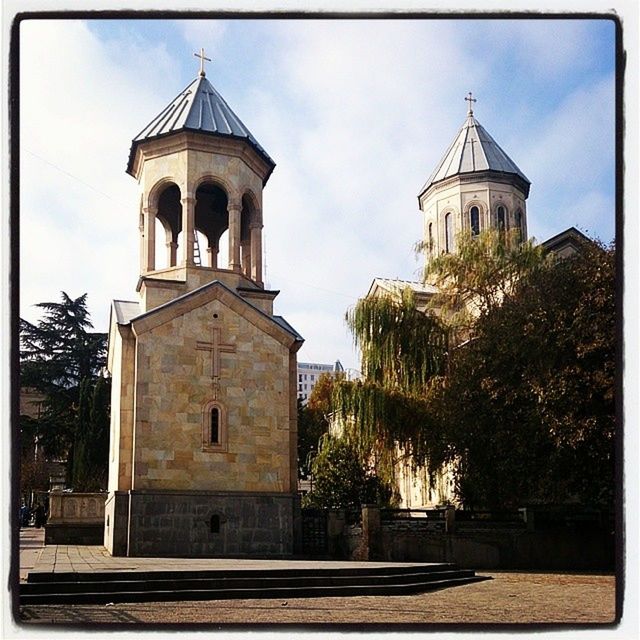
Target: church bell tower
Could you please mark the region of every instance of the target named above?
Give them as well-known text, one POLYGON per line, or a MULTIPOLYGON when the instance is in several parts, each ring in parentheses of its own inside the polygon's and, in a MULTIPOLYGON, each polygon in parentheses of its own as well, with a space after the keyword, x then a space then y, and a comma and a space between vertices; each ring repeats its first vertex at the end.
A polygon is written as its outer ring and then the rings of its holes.
POLYGON ((141 189, 139 224, 141 259, 139 289, 145 311, 216 278, 234 288, 263 289, 262 248, 262 191, 276 164, 205 76, 204 61, 208 60, 202 51, 197 56, 201 58, 200 74, 133 139, 126 171, 137 180, 141 189))
POLYGON ((199 75, 133 139, 126 170, 140 185, 139 233, 141 259, 136 301, 113 300, 109 333, 108 368, 112 376, 112 393, 108 497, 105 504, 105 547, 116 556, 249 557, 253 556, 288 557, 293 553, 298 509, 297 482, 297 353, 304 340, 283 317, 273 314, 273 302, 278 292, 264 289, 262 265, 262 190, 276 164, 206 78, 202 49, 199 75))
POLYGON ((526 200, 529 194, 530 182, 523 173, 474 117, 473 104, 476 100, 470 92, 465 99, 469 105, 466 119, 446 152, 419 193, 418 198, 420 208, 424 215, 424 244, 426 261, 444 252, 455 252, 455 237, 465 231, 473 236, 486 229, 519 230, 521 239, 527 240, 526 200))

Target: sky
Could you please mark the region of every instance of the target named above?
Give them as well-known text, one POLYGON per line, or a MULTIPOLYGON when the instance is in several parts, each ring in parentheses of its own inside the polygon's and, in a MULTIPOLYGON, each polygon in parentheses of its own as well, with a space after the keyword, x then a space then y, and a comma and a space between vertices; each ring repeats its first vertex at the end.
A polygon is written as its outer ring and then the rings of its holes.
POLYGON ((307 339, 297 359, 330 364, 339 358, 345 367, 359 369, 358 358, 344 320, 345 311, 367 292, 374 276, 418 280, 423 261, 413 252, 423 230, 417 195, 465 120, 469 90, 477 97, 473 114, 532 182, 527 211, 529 234, 541 242, 571 226, 607 242, 615 238, 615 41, 613 21, 580 19, 472 20, 27 20, 21 24, 20 77, 20 315, 33 322, 40 317, 36 302, 58 300, 62 290, 75 297, 88 292, 88 304, 96 330, 107 331, 111 299, 134 299, 139 270, 138 185, 125 171, 131 139, 198 74, 199 64, 193 53, 205 47, 208 78, 277 164, 263 192, 266 287, 281 290, 274 307, 307 339))

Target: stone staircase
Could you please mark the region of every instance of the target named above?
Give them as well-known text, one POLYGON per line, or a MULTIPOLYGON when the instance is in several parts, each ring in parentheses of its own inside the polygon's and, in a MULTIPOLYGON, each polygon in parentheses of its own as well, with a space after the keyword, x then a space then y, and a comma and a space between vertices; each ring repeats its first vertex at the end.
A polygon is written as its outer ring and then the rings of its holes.
POLYGON ((86 572, 60 573, 30 572, 26 582, 20 585, 20 605, 49 604, 99 604, 129 602, 242 599, 273 599, 368 595, 405 595, 472 583, 490 578, 475 575, 475 571, 460 569, 449 563, 436 563, 394 567, 394 565, 329 568, 269 569, 180 571, 126 571, 95 573, 86 572))

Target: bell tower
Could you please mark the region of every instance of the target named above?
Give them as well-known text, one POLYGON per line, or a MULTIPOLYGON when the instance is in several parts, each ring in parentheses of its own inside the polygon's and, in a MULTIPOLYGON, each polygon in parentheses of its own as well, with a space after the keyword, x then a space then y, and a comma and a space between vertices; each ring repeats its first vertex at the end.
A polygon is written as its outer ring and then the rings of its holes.
POLYGON ((262 267, 262 190, 276 164, 206 78, 202 49, 199 75, 133 139, 126 171, 140 183, 139 228, 141 258, 136 300, 113 300, 109 332, 108 368, 112 376, 112 388, 108 498, 105 504, 105 546, 111 554, 120 556, 249 557, 253 556, 290 557, 298 540, 297 447, 297 353, 304 340, 286 320, 272 312, 277 291, 264 290, 262 267))
POLYGON ((419 206, 424 215, 424 244, 426 261, 444 252, 455 252, 455 237, 463 231, 474 236, 487 229, 518 229, 522 240, 527 240, 526 200, 529 194, 530 182, 522 172, 474 117, 473 105, 476 101, 470 92, 465 99, 469 105, 466 119, 449 148, 421 190, 418 196, 419 206))
POLYGON ((215 279, 234 289, 263 289, 262 254, 262 190, 275 166, 274 162, 205 76, 204 63, 207 59, 203 50, 195 55, 201 59, 199 75, 133 139, 126 171, 138 181, 141 191, 139 219, 140 249, 140 277, 138 288, 145 312, 215 279))

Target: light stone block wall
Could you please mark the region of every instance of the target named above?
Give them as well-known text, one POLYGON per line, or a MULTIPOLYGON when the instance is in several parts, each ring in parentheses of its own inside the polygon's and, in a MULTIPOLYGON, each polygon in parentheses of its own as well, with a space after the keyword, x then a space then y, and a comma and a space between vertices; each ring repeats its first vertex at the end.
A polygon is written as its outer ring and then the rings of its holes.
POLYGON ((114 324, 110 327, 109 348, 109 370, 112 376, 111 399, 108 491, 125 490, 131 486, 133 417, 134 403, 134 338, 130 328, 115 325, 115 320, 111 319, 114 324))
POLYGON ((216 299, 205 304, 139 335, 137 341, 137 361, 134 489, 183 489, 288 492, 293 490, 291 483, 290 382, 290 350, 216 299), (220 354, 221 372, 218 399, 227 412, 228 450, 224 452, 203 451, 203 408, 213 397, 210 352, 196 350, 196 341, 211 340, 214 313, 218 314, 222 342, 235 345, 237 352, 220 354))
POLYGON ((516 186, 506 183, 490 180, 467 181, 455 179, 450 182, 433 188, 427 195, 421 198, 420 207, 424 213, 423 236, 426 245, 428 241, 428 224, 433 223, 434 255, 441 253, 446 247, 444 217, 449 210, 454 214, 454 233, 457 234, 464 229, 469 229, 469 221, 465 219, 466 207, 478 203, 482 211, 481 218, 481 230, 495 227, 497 207, 501 204, 507 208, 508 228, 513 228, 515 224, 515 211, 521 209, 523 217, 524 238, 528 237, 526 204, 524 194, 516 186))
POLYGON ((54 491, 50 493, 48 524, 101 524, 104 519, 106 493, 97 492, 89 493, 66 493, 54 491))
MULTIPOLYGON (((143 280, 140 287, 141 313, 151 310, 174 299, 179 296, 197 289, 213 281, 218 280, 234 291, 239 287, 253 288, 253 283, 237 272, 227 270, 202 267, 195 267, 187 268, 180 266, 152 272, 152 280, 143 280)), ((273 300, 264 294, 262 289, 256 289, 254 293, 242 291, 240 295, 269 316, 273 316, 273 300)))
POLYGON ((181 199, 186 197, 189 192, 193 195, 199 182, 204 178, 211 177, 231 196, 231 192, 235 190, 240 196, 247 190, 251 190, 262 210, 262 188, 263 178, 266 173, 266 165, 245 142, 212 138, 205 138, 184 134, 175 137, 169 142, 161 140, 145 144, 141 151, 138 179, 145 195, 143 206, 149 205, 148 196, 160 181, 173 182, 179 186, 181 199))

